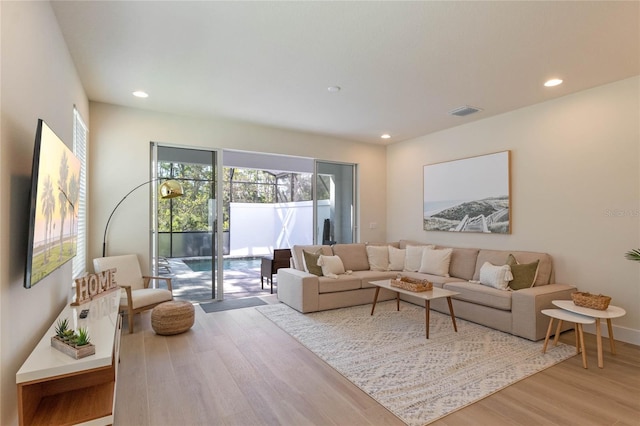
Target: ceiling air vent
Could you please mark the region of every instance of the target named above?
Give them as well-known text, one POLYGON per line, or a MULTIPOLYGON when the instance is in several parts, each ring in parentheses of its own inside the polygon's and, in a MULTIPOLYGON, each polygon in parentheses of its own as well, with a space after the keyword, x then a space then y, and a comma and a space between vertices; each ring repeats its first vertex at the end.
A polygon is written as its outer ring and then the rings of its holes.
POLYGON ((469 115, 483 110, 481 108, 477 108, 472 106, 465 105, 460 107, 459 107, 450 111, 449 114, 461 117, 469 115))

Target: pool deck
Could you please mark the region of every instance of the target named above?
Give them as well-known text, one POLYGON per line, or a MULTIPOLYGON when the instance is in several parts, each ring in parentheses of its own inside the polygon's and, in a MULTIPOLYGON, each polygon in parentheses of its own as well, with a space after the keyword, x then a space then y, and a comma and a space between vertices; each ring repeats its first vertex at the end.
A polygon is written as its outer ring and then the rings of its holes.
MULTIPOLYGON (((160 275, 172 278, 173 295, 176 299, 197 302, 207 302, 212 300, 212 276, 211 271, 193 271, 179 258, 169 258, 169 272, 161 268, 160 275)), ((234 299, 248 297, 255 297, 270 296, 269 286, 265 284, 265 288, 261 290, 260 266, 248 268, 243 262, 241 267, 234 267, 224 270, 224 299, 234 299)), ((276 290, 277 284, 274 275, 274 294, 276 290)))

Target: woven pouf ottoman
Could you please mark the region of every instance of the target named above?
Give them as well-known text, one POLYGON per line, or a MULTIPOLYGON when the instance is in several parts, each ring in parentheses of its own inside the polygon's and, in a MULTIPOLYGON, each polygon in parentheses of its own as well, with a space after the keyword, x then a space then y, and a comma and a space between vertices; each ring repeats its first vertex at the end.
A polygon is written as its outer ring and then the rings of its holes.
POLYGON ((184 301, 178 301, 174 300, 165 302, 158 305, 152 309, 151 318, 151 325, 156 334, 163 335, 170 335, 179 334, 187 331, 193 326, 195 318, 195 311, 193 306, 190 302, 184 301))

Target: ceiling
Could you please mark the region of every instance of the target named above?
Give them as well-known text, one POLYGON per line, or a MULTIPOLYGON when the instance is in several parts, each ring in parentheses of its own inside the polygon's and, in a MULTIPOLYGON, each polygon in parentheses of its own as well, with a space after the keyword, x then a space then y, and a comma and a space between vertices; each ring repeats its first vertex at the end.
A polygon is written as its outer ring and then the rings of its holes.
POLYGON ((640 74, 640 2, 545 2, 539 1, 517 2, 445 2, 274 2, 52 1, 53 8, 89 99, 95 101, 185 115, 222 117, 371 143, 390 144, 488 117, 564 95, 640 74), (451 116, 448 111, 464 105, 479 107, 483 111, 464 117, 451 116), (543 88, 543 82, 552 77, 563 78, 565 84, 552 88, 543 88), (151 95, 145 99, 134 98, 131 93, 142 89, 151 95), (340 86, 339 92, 327 91, 329 86, 340 86), (390 133, 391 139, 379 139, 382 133, 390 133))

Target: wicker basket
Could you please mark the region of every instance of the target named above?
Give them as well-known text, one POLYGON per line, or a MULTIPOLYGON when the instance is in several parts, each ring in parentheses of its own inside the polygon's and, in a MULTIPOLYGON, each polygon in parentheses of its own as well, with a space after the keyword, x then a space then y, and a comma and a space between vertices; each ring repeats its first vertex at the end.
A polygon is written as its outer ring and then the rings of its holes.
POLYGON ((575 292, 571 294, 573 302, 576 306, 589 308, 599 310, 606 310, 608 307, 611 300, 611 297, 603 295, 597 295, 591 294, 587 292, 575 292))
POLYGON ((396 287, 415 292, 421 292, 428 291, 433 289, 433 285, 430 281, 426 280, 409 278, 410 277, 400 277, 400 279, 392 279, 390 284, 392 287, 396 287))

